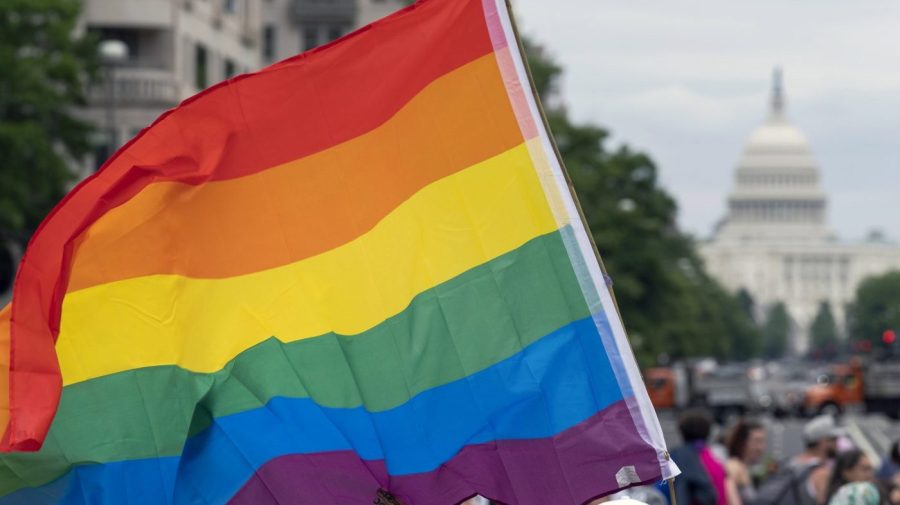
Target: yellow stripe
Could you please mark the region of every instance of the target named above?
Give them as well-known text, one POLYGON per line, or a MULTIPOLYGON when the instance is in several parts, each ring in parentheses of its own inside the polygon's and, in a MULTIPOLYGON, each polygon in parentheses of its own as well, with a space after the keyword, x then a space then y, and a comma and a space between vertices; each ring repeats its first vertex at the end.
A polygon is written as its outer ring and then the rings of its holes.
MULTIPOLYGON (((65 295, 57 349, 65 385, 133 368, 171 364, 199 372, 214 372, 242 351, 272 336, 287 342, 328 333, 357 334, 404 310, 417 294, 522 245, 532 238, 557 229, 525 144, 427 186, 391 212, 369 232, 352 241, 328 252, 282 267, 226 279, 197 279, 176 275, 154 275, 103 284, 65 295)), ((222 247, 242 247, 239 243, 222 247)))

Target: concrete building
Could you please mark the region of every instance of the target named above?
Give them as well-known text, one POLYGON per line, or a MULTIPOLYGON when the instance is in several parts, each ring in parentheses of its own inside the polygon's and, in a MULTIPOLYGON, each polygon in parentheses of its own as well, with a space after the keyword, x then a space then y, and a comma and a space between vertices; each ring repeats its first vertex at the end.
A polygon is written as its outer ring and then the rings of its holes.
POLYGON ((117 40, 126 44, 128 56, 122 62, 109 66, 103 79, 89 87, 89 107, 81 113, 102 130, 95 143, 97 147, 95 154, 81 169, 87 172, 95 170, 112 151, 109 145, 110 112, 114 112, 115 146, 123 144, 162 113, 198 91, 226 78, 261 67, 261 0, 86 0, 80 28, 96 33, 103 40, 117 40))
POLYGON ((331 41, 373 21, 385 16, 410 3, 402 0, 265 0, 263 7, 263 21, 262 30, 263 38, 262 51, 264 63, 268 64, 286 58, 331 41))
POLYGON ((854 300, 856 288, 864 278, 900 268, 900 248, 876 236, 863 243, 840 242, 829 229, 827 218, 827 197, 820 185, 821 174, 806 136, 787 119, 780 69, 775 71, 768 119, 751 134, 736 169, 733 190, 728 197, 728 213, 717 227, 710 241, 702 244, 700 251, 710 273, 731 290, 747 289, 762 310, 779 301, 784 302, 795 324, 795 349, 802 352, 808 348, 809 327, 823 300, 829 303, 840 328, 844 326, 847 305, 854 300))
MULTIPOLYGON (((167 110, 206 87, 238 74, 254 70, 327 42, 404 7, 410 2, 400 0, 85 0, 78 30, 96 33, 102 42, 113 40, 123 42, 128 56, 112 65, 107 65, 103 77, 88 87, 88 106, 75 112, 97 127, 94 152, 80 163, 73 163, 73 168, 81 179, 94 172, 114 151, 167 110)), ((21 256, 21 249, 17 243, 0 236, 0 309, 11 299, 11 278, 21 256)))
POLYGON ((182 100, 213 84, 237 74, 255 70, 333 39, 404 6, 406 2, 395 0, 86 0, 80 29, 97 33, 101 40, 119 40, 127 46, 128 56, 122 63, 107 66, 106 78, 89 87, 89 107, 79 113, 99 128, 95 153, 77 169, 85 176, 97 169, 116 148, 126 142, 165 111, 175 106, 182 100), (109 147, 113 137, 108 130, 112 122, 116 147, 109 147))

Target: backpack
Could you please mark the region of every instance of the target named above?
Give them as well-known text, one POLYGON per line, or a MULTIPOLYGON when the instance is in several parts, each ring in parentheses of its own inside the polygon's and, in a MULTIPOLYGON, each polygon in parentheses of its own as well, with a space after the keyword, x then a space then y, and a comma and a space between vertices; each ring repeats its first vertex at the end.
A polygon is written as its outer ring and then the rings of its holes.
POLYGON ((759 487, 756 497, 744 505, 817 505, 816 500, 807 490, 805 484, 813 471, 820 467, 823 463, 814 463, 799 467, 787 465, 770 477, 764 484, 759 487))

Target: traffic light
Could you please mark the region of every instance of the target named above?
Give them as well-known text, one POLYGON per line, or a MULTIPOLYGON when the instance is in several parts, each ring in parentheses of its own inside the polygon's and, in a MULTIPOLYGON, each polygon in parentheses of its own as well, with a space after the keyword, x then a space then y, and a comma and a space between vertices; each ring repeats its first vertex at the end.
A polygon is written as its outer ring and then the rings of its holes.
POLYGON ((883 332, 882 336, 882 340, 884 344, 889 345, 893 344, 897 340, 896 332, 892 329, 888 329, 883 332))

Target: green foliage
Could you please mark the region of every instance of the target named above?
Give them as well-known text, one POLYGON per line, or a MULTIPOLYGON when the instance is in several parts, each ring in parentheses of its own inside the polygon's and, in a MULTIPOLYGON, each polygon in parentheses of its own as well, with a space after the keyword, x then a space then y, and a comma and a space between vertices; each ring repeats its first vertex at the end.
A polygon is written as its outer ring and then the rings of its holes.
POLYGON ((751 318, 746 315, 739 302, 706 274, 691 239, 676 228, 677 206, 673 198, 659 186, 657 168, 649 156, 625 146, 608 147, 608 131, 596 126, 573 123, 562 106, 554 106, 561 69, 536 45, 526 42, 526 49, 535 85, 545 105, 550 104, 547 111, 548 120, 584 211, 585 217, 604 260, 606 268, 614 281, 616 297, 639 361, 644 365, 654 364, 662 354, 674 358, 693 356, 745 359, 756 356, 759 351, 759 334, 751 318))
POLYGON ((0 128, 0 151, 3 155, 3 162, 0 166, 0 228, 31 232, 64 194, 71 175, 67 161, 80 157, 89 150, 89 126, 71 115, 72 106, 84 103, 83 92, 85 81, 94 69, 95 43, 91 37, 73 37, 81 4, 76 0, 3 0, 0 4, 0 128))
POLYGON ((767 314, 766 321, 762 330, 762 338, 763 342, 762 351, 763 356, 770 359, 775 359, 783 357, 789 352, 789 345, 792 326, 792 320, 785 306, 782 302, 778 302, 770 308, 767 314))
POLYGON ((15 273, 16 261, 9 246, 4 241, 4 237, 0 233, 0 309, 4 306, 8 300, 6 296, 7 292, 11 291, 13 281, 15 273))
POLYGON ((836 323, 831 310, 830 305, 827 301, 822 301, 810 328, 810 332, 811 344, 810 353, 816 357, 826 358, 833 358, 839 353, 840 347, 840 340, 836 323))
POLYGON ((871 277, 864 280, 857 289, 856 300, 849 310, 849 322, 850 334, 855 341, 866 340, 873 342, 877 346, 884 346, 881 337, 884 331, 890 329, 900 333, 900 272, 894 271, 879 276, 871 277))
POLYGON ((736 292, 735 297, 741 308, 741 309, 750 321, 755 322, 756 320, 756 306, 755 301, 750 293, 746 289, 742 288, 736 292))
POLYGON ((731 295, 721 290, 718 297, 722 312, 727 322, 728 331, 731 341, 731 349, 729 357, 734 360, 743 361, 759 357, 762 352, 763 343, 761 330, 754 319, 755 309, 753 298, 745 290, 741 289, 735 295, 731 295))
POLYGON ((533 43, 528 38, 522 41, 525 48, 525 55, 535 87, 544 103, 550 103, 553 98, 555 98, 558 92, 558 79, 562 73, 562 68, 550 57, 546 53, 542 47, 533 43))

